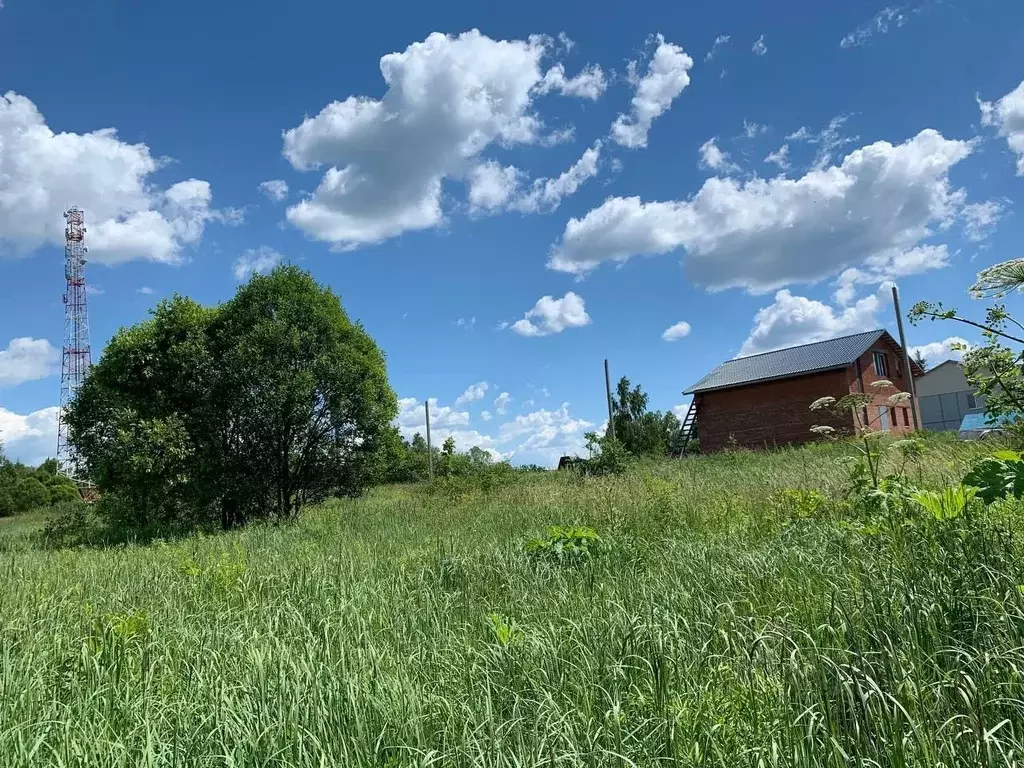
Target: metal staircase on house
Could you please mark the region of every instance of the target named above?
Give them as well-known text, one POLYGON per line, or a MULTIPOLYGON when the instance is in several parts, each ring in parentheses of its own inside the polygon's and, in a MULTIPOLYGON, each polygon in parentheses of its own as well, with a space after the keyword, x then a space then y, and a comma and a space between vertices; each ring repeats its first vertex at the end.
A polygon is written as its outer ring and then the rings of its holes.
POLYGON ((696 421, 697 411, 694 398, 691 402, 680 428, 675 442, 676 444, 673 451, 673 455, 678 456, 684 455, 691 441, 695 437, 697 428, 696 421))

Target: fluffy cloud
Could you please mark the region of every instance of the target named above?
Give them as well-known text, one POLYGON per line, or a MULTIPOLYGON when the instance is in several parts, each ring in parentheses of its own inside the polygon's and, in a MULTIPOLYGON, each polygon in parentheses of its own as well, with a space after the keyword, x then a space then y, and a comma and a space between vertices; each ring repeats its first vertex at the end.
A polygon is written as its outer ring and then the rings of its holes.
POLYGON ((831 163, 834 156, 839 149, 856 141, 858 137, 844 135, 842 130, 849 117, 841 114, 831 119, 828 125, 819 131, 812 131, 805 126, 801 126, 798 130, 785 137, 787 141, 807 143, 818 147, 811 168, 819 170, 824 168, 831 163))
POLYGON ((859 284, 876 284, 889 283, 899 278, 943 268, 949 265, 949 255, 947 246, 943 244, 918 246, 904 251, 890 251, 872 255, 866 259, 862 267, 845 269, 837 280, 837 289, 834 297, 838 303, 845 305, 851 301, 855 293, 855 286, 859 284))
POLYGON ((554 91, 566 96, 571 96, 595 100, 605 91, 607 84, 604 74, 599 66, 595 65, 586 66, 577 76, 570 78, 566 78, 564 66, 558 62, 546 72, 543 78, 537 86, 537 93, 544 94, 554 91))
POLYGON ((801 296, 792 295, 788 290, 777 291, 773 304, 760 309, 755 315, 753 328, 741 348, 738 356, 746 356, 874 329, 878 327, 877 313, 882 304, 879 294, 870 295, 845 308, 835 309, 821 302, 801 296))
POLYGON ((491 420, 493 417, 491 413, 487 410, 483 410, 480 414, 481 419, 486 422, 491 420))
POLYGON ((723 171, 727 173, 739 171, 739 167, 730 160, 729 154, 719 148, 716 142, 716 138, 712 137, 703 144, 699 150, 700 156, 699 167, 719 171, 723 171))
POLYGON ((572 291, 559 300, 547 295, 540 298, 532 309, 527 312, 522 319, 510 326, 515 333, 525 336, 544 336, 559 333, 569 328, 582 327, 590 324, 591 319, 585 310, 584 300, 572 291))
POLYGON ((696 283, 714 289, 740 287, 762 293, 793 282, 809 282, 876 258, 909 251, 940 228, 952 225, 965 203, 965 193, 950 185, 949 170, 972 152, 972 142, 949 140, 929 128, 898 146, 882 141, 854 150, 837 166, 811 170, 799 178, 751 179, 709 178, 689 201, 644 202, 637 197, 612 197, 580 219, 571 218, 560 241, 553 247, 549 267, 580 275, 606 261, 624 261, 637 254, 664 254, 681 247, 687 252, 687 273, 696 283))
POLYGON ((456 399, 455 404, 458 405, 483 399, 490 385, 487 381, 482 381, 471 385, 456 399))
POLYGON ((884 34, 889 31, 890 27, 901 27, 906 21, 906 16, 903 12, 904 7, 885 7, 874 16, 871 20, 845 36, 840 41, 840 48, 858 47, 865 44, 869 38, 875 34, 884 34))
POLYGON ((681 321, 666 329, 662 335, 662 339, 666 341, 675 341, 686 337, 691 332, 691 326, 686 321, 681 321))
POLYGON ((113 127, 82 134, 53 132, 32 100, 10 91, 0 99, 0 253, 26 254, 46 244, 63 245, 65 224, 58 213, 72 201, 86 212, 90 260, 101 263, 114 263, 137 259, 168 263, 181 262, 184 247, 199 242, 206 224, 213 219, 235 224, 241 219, 238 211, 219 212, 211 208, 212 195, 209 183, 192 178, 161 190, 151 176, 165 164, 152 156, 146 144, 129 144, 119 139, 113 127))
POLYGON ((147 286, 143 286, 138 288, 136 292, 142 295, 151 295, 154 293, 153 289, 147 286))
POLYGON ((962 211, 962 218, 964 225, 964 232, 968 239, 974 242, 979 242, 987 238, 992 232, 1004 212, 1004 206, 996 201, 986 201, 979 203, 967 204, 962 211))
POLYGON ((503 392, 495 399, 493 404, 497 413, 500 415, 504 415, 506 413, 511 397, 508 392, 503 392))
POLYGON ((694 61, 678 46, 667 42, 660 33, 656 38, 658 45, 648 67, 646 74, 641 78, 636 74, 637 62, 629 62, 629 77, 635 88, 630 115, 620 114, 611 126, 611 138, 623 147, 633 148, 646 147, 648 133, 654 120, 668 110, 673 102, 690 83, 689 71, 694 61))
POLYGON ((259 191, 273 201, 278 202, 282 201, 287 196, 289 189, 288 184, 282 180, 268 180, 259 184, 259 191))
POLYGON ((1017 158, 1016 167, 1018 175, 1024 175, 1024 80, 1015 89, 995 102, 989 102, 979 101, 983 125, 996 127, 998 134, 1006 139, 1009 147, 1017 158))
MULTIPOLYGON (((541 63, 553 44, 547 37, 533 36, 526 40, 497 41, 473 30, 456 36, 435 33, 399 52, 384 55, 379 62, 387 90, 381 99, 353 96, 333 103, 284 134, 284 156, 299 171, 327 168, 315 193, 287 209, 287 220, 311 236, 343 249, 378 242, 405 232, 436 227, 443 223, 442 192, 445 179, 467 180, 471 207, 498 207, 510 196, 517 174, 511 169, 491 166, 484 153, 488 146, 545 143, 544 125, 533 109, 534 99, 546 89, 586 96, 596 90, 597 68, 591 68, 568 81, 560 69, 541 75, 541 63)), ((546 138, 557 140, 566 133, 546 138)))
POLYGON ((949 359, 961 360, 965 350, 971 347, 963 337, 949 337, 941 341, 932 342, 922 345, 912 346, 908 349, 912 357, 922 356, 930 369, 939 363, 949 359), (964 349, 953 347, 963 347, 964 349))
POLYGON ((762 34, 753 44, 751 49, 754 54, 758 56, 762 56, 766 54, 768 49, 764 41, 764 35, 762 34))
POLYGON ((514 420, 501 424, 497 441, 500 445, 515 441, 517 445, 511 453, 515 455, 519 453, 541 451, 549 458, 582 448, 582 432, 594 426, 591 422, 574 418, 569 414, 568 403, 563 403, 559 409, 554 411, 544 409, 516 416, 514 420))
POLYGON ((503 166, 498 162, 491 160, 477 165, 470 171, 467 181, 469 189, 468 198, 472 211, 501 209, 507 204, 519 185, 522 172, 514 166, 503 166))
MULTIPOLYGON (((425 433, 425 411, 423 402, 413 398, 400 398, 399 403, 399 413, 395 421, 404 435, 410 437, 416 432, 425 433)), ((439 406, 437 398, 429 398, 430 412, 432 435, 435 428, 450 428, 468 426, 471 417, 468 412, 458 410, 449 406, 439 406)))
POLYGON ((276 250, 267 246, 262 246, 257 249, 247 249, 236 261, 233 267, 233 272, 236 279, 240 281, 245 281, 252 275, 257 273, 265 274, 282 262, 283 256, 276 250))
POLYGON ((37 465, 55 454, 59 408, 54 405, 23 416, 0 406, 0 441, 8 458, 31 465, 37 465))
POLYGON ((0 349, 0 387, 17 385, 26 382, 44 378, 60 371, 61 353, 48 340, 22 337, 11 340, 5 349, 0 349))

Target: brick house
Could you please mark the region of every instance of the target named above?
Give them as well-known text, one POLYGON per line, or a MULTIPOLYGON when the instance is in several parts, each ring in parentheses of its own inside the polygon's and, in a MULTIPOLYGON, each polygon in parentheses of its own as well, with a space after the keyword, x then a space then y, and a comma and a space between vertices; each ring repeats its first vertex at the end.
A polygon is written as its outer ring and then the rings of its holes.
MULTIPOLYGON (((903 435, 913 430, 909 402, 891 406, 888 397, 897 391, 909 391, 902 348, 885 329, 868 332, 731 360, 720 365, 683 393, 693 395, 693 408, 701 452, 715 452, 733 445, 760 448, 802 443, 816 438, 810 431, 811 426, 825 424, 849 434, 854 428, 854 418, 839 419, 823 411, 810 411, 809 405, 819 397, 830 396, 838 399, 852 392, 868 392, 875 398, 866 408, 875 428, 903 435), (881 378, 891 381, 896 388, 879 392, 870 385, 881 378)), ((925 372, 911 360, 912 375, 915 379, 925 372)))

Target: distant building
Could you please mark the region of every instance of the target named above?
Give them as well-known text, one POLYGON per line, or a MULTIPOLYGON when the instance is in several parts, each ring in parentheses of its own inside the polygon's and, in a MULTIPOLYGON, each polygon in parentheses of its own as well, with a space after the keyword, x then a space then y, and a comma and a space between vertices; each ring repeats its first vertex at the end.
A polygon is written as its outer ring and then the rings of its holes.
MULTIPOLYGON (((864 392, 874 396, 865 410, 875 429, 903 434, 913 430, 909 402, 891 406, 888 398, 896 391, 909 391, 909 380, 905 376, 903 350, 888 332, 883 329, 726 361, 683 393, 693 394, 696 426, 701 452, 713 452, 733 446, 760 448, 807 442, 817 438, 809 431, 813 425, 827 425, 844 432, 853 432, 854 418, 836 418, 826 412, 809 410, 810 404, 820 397, 831 396, 837 399, 851 393, 864 392), (896 388, 879 391, 870 386, 879 379, 890 380, 896 388)), ((918 364, 910 362, 915 381, 925 373, 918 364)))
POLYGON ((962 364, 956 361, 948 360, 927 371, 923 377, 915 378, 915 381, 923 428, 931 430, 958 430, 966 413, 984 407, 984 398, 977 396, 976 389, 969 385, 964 374, 962 364))

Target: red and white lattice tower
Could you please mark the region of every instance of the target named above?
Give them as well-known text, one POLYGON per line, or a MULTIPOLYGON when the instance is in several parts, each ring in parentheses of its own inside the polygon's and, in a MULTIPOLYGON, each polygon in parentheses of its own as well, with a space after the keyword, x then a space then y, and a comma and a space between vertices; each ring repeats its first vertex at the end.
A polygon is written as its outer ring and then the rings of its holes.
POLYGON ((58 472, 84 485, 86 480, 81 474, 78 458, 68 439, 68 428, 64 414, 82 384, 91 365, 91 348, 86 299, 86 287, 83 268, 86 260, 84 213, 74 206, 63 214, 67 221, 65 261, 66 291, 63 298, 65 309, 65 322, 57 451, 58 472))

